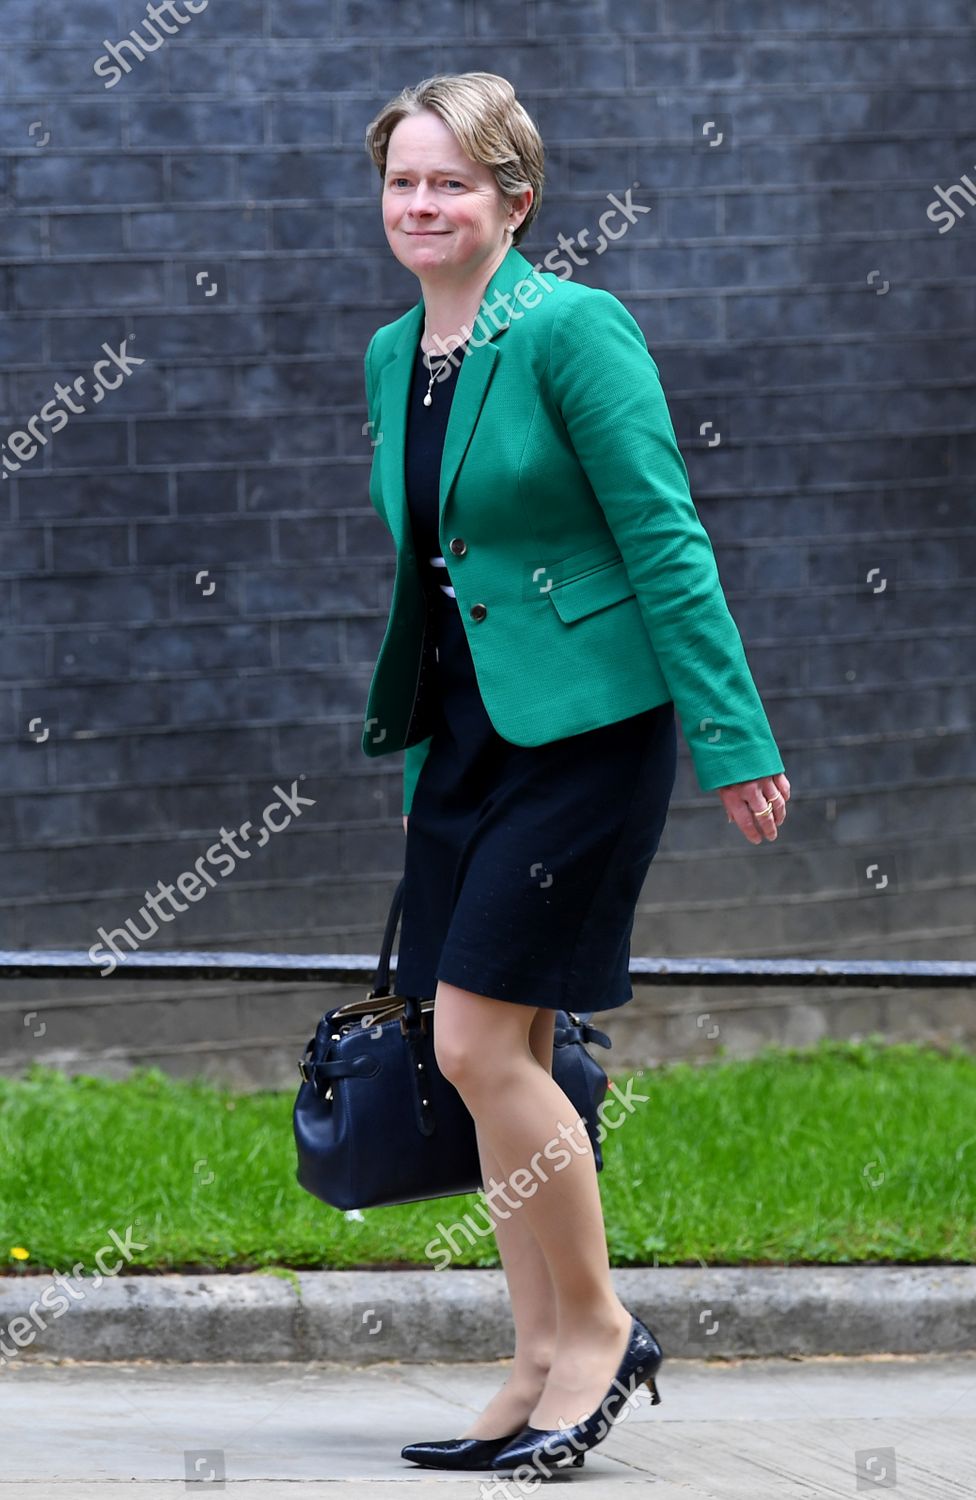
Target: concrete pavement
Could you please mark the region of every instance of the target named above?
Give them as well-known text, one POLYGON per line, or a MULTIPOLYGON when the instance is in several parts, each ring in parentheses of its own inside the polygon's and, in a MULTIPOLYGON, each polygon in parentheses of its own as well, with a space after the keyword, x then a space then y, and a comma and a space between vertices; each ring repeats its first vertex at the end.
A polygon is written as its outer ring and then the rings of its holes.
MULTIPOLYGON (((505 1364, 373 1364, 358 1368, 317 1363, 187 1364, 48 1364, 24 1359, 0 1371, 0 1500, 103 1500, 106 1495, 158 1500, 215 1489, 235 1500, 316 1500, 339 1492, 350 1500, 391 1496, 396 1486, 419 1500, 518 1500, 530 1491, 490 1474, 460 1476, 428 1472, 399 1459, 400 1446, 413 1438, 454 1436, 504 1379, 505 1364)), ((581 1470, 552 1480, 597 1495, 641 1489, 659 1500, 819 1500, 888 1490, 915 1500, 961 1500, 972 1495, 976 1461, 976 1356, 880 1357, 725 1362, 667 1359, 658 1378, 663 1401, 653 1409, 646 1400, 617 1424, 581 1470)))

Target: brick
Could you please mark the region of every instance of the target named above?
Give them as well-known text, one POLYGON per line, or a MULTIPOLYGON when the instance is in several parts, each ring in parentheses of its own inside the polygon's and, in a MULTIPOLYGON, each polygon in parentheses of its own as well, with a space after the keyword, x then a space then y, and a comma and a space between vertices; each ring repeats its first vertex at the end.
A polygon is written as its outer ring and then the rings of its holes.
POLYGON ((602 0, 536 0, 535 30, 538 36, 584 36, 609 30, 607 10, 602 0))
POLYGON ((11 632, 0 637, 0 682, 16 682, 22 685, 41 678, 46 675, 48 651, 46 637, 40 632, 34 633, 18 632, 15 637, 11 632))
MULTIPOLYGON (((337 336, 336 328, 343 315, 342 308, 330 309, 327 314, 311 308, 306 312, 298 313, 275 309, 268 312, 267 322, 271 332, 271 349, 274 353, 290 355, 313 354, 319 355, 324 351, 331 352, 335 347, 337 336)), ((368 334, 357 348, 360 358, 368 342, 368 334)))
POLYGON ((155 249, 162 243, 172 250, 215 251, 226 254, 236 251, 262 250, 268 245, 268 210, 249 210, 235 206, 211 211, 182 208, 159 211, 132 212, 128 216, 130 242, 134 248, 144 250, 155 249))
POLYGON ((61 214, 51 213, 48 218, 51 252, 57 256, 98 255, 110 252, 122 252, 125 248, 123 212, 87 212, 79 211, 61 214))
MULTIPOLYGON (((216 365, 209 366, 173 364, 171 371, 171 398, 174 409, 195 414, 202 412, 235 411, 237 403, 237 385, 235 368, 230 365, 216 365)), ((153 403, 156 411, 164 411, 164 402, 153 403)))
POLYGON ((140 420, 135 425, 136 462, 149 464, 178 463, 188 451, 207 456, 212 461, 227 460, 238 461, 267 453, 271 436, 268 424, 258 418, 231 429, 220 419, 182 417, 178 420, 140 420))
MULTIPOLYGON (((279 104, 294 92, 331 94, 362 85, 361 67, 364 52, 360 44, 322 43, 312 36, 304 45, 292 40, 273 40, 262 42, 260 47, 239 53, 241 91, 280 96, 279 104)), ((335 105, 328 98, 322 102, 326 114, 331 115, 335 105)))
MULTIPOLYGON (((195 18, 193 24, 200 29, 192 34, 194 45, 198 34, 210 37, 248 37, 261 38, 264 33, 265 0, 235 0, 235 4, 231 7, 212 4, 195 18)), ((330 0, 322 0, 317 9, 321 12, 328 12, 330 0)))
POLYGON ((366 170, 357 156, 345 149, 325 148, 310 154, 285 148, 276 152, 252 153, 240 163, 241 190, 249 196, 265 197, 270 200, 309 199, 314 202, 329 201, 338 196, 356 196, 362 193, 366 170))
POLYGON ((157 146, 162 142, 177 142, 184 148, 191 145, 219 147, 261 145, 263 141, 263 117, 260 105, 250 101, 222 102, 181 99, 158 101, 148 99, 134 102, 128 114, 129 144, 136 148, 157 146))
POLYGON ((272 210, 272 236, 274 247, 286 250, 303 250, 319 248, 332 249, 336 243, 336 220, 335 211, 328 207, 308 209, 289 207, 272 210))
POLYGON ((565 84, 570 87, 590 89, 624 90, 627 84, 627 53, 624 47, 618 43, 592 43, 581 49, 573 48, 565 53, 565 84))
POLYGON ((336 107, 332 100, 323 96, 307 96, 299 99, 276 99, 273 104, 271 138, 275 144, 333 145, 335 139, 336 127, 336 107))
MULTIPOLYGON (((123 678, 131 671, 133 661, 131 643, 134 637, 141 642, 141 633, 132 632, 122 636, 118 631, 76 630, 68 629, 51 631, 51 646, 54 663, 54 675, 59 679, 69 681, 76 678, 123 678)), ((142 658, 140 649, 140 666, 142 658)))
POLYGON ((146 577, 124 574, 113 578, 110 588, 101 577, 74 576, 69 589, 62 580, 25 578, 20 584, 21 618, 32 625, 43 623, 51 625, 87 622, 93 623, 114 621, 127 624, 168 617, 168 590, 162 577, 146 577))
POLYGON ((100 476, 61 476, 34 471, 19 482, 26 512, 37 518, 53 518, 132 517, 140 514, 157 515, 165 501, 166 484, 165 475, 144 473, 108 474, 100 476))
POLYGON ((237 511, 237 478, 232 470, 210 469, 181 471, 176 477, 176 509, 182 515, 221 514, 237 511))
POLYGON ((337 666, 342 661, 341 650, 341 625, 334 623, 324 625, 318 622, 287 621, 280 624, 277 631, 279 663, 283 667, 302 667, 308 669, 326 665, 337 666))
MULTIPOLYGON (((337 0, 270 0, 270 22, 271 34, 275 37, 292 37, 300 39, 330 37, 335 34, 337 18, 337 0)), ((347 18, 343 16, 343 30, 348 23, 347 18)))
POLYGON ((0 571, 12 573, 22 571, 35 572, 45 568, 44 536, 41 527, 2 527, 0 531, 0 571))
MULTIPOLYGON (((231 43, 221 43, 204 40, 202 30, 188 37, 176 55, 171 52, 165 60, 169 66, 169 89, 152 90, 161 94, 211 94, 215 92, 214 81, 219 79, 230 80, 234 75, 235 68, 239 68, 242 73, 246 72, 246 62, 253 48, 244 42, 239 49, 231 43)), ((142 69, 139 76, 145 76, 146 70, 142 69)))
POLYGON ((826 29, 830 21, 830 0, 725 0, 724 25, 727 31, 742 31, 751 34, 757 31, 779 31, 788 32, 826 29))
POLYGON ((41 222, 39 216, 22 213, 15 215, 8 213, 0 221, 0 257, 9 258, 27 257, 35 260, 40 255, 41 237, 41 222))
POLYGON ((73 205, 92 206, 160 201, 163 185, 163 163, 160 157, 111 152, 101 156, 39 156, 17 159, 14 163, 14 190, 21 204, 58 207, 73 205))
POLYGON ((109 524, 59 526, 53 530, 52 567, 57 572, 70 572, 107 569, 125 566, 130 560, 127 528, 109 524))
MULTIPOLYGON (((169 200, 174 203, 188 203, 203 202, 209 207, 214 200, 229 200, 237 197, 233 182, 234 160, 231 155, 205 155, 199 151, 189 155, 174 157, 170 166, 170 183, 169 200)), ((153 201, 160 201, 164 195, 156 194, 153 201)))
POLYGON ((275 557, 283 561, 303 561, 310 557, 334 557, 338 550, 338 523, 335 517, 305 517, 298 519, 280 518, 275 526, 276 538, 275 557))
POLYGON ((231 565, 267 555, 270 547, 270 529, 265 521, 235 517, 198 521, 192 529, 192 537, 186 536, 181 528, 175 528, 167 522, 137 524, 135 531, 136 555, 138 562, 150 567, 165 564, 183 564, 191 552, 194 564, 231 565))
POLYGON ((16 268, 13 273, 14 304, 17 309, 41 308, 46 309, 89 307, 110 303, 114 307, 126 304, 142 306, 164 303, 164 275, 162 266, 130 260, 121 264, 88 262, 75 268, 72 276, 66 276, 62 266, 28 266, 16 268))
POLYGON ((115 103, 87 102, 59 102, 56 112, 39 107, 36 115, 25 114, 23 106, 0 106, 0 140, 5 148, 19 151, 32 148, 56 160, 62 147, 117 149, 122 145, 121 111, 115 103), (41 129, 30 132, 30 127, 36 117, 41 119, 41 129), (49 138, 41 145, 45 135, 49 138))

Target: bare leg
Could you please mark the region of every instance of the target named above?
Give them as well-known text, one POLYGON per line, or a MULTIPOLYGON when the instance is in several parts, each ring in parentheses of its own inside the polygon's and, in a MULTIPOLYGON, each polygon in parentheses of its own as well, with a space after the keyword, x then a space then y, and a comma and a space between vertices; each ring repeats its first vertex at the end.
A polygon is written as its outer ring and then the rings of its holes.
MULTIPOLYGON (((525 1216, 515 1213, 503 1217, 492 1213, 495 1237, 509 1292, 516 1336, 513 1366, 503 1386, 461 1437, 470 1438, 491 1438, 515 1433, 525 1424, 542 1391, 550 1364, 556 1336, 556 1311, 554 1291, 546 1260, 525 1216)), ((529 1030, 529 1044, 540 1065, 551 1073, 555 1012, 537 1008, 529 1030)), ((483 1187, 504 1179, 504 1173, 476 1122, 483 1187)))
POLYGON ((460 1092, 507 1180, 520 1169, 529 1171, 531 1182, 519 1191, 506 1187, 507 1207, 513 1218, 524 1215, 545 1257, 554 1288, 556 1308, 556 1341, 548 1379, 528 1421, 542 1430, 574 1423, 599 1408, 627 1347, 631 1318, 613 1288, 597 1175, 589 1139, 568 1098, 531 1051, 528 1036, 535 1009, 476 994, 439 981, 435 1041, 439 1067, 460 1092))

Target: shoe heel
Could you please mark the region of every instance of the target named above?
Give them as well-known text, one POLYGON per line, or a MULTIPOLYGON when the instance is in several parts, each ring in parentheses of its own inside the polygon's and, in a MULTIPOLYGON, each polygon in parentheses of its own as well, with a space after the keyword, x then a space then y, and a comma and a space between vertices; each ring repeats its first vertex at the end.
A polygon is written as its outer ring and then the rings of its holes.
POLYGON ((582 1467, 584 1463, 585 1453, 580 1452, 574 1458, 572 1464, 573 1467, 582 1467))
POLYGON ((660 1404, 661 1398, 656 1385, 654 1377, 650 1376, 645 1382, 651 1393, 651 1404, 660 1404))

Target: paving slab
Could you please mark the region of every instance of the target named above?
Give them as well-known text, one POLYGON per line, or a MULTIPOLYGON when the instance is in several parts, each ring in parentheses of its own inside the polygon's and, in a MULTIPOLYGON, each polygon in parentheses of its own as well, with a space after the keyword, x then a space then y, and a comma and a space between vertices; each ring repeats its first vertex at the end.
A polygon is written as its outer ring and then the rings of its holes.
MULTIPOLYGON (((105 1496, 160 1500, 217 1490, 235 1500, 392 1497, 395 1489, 422 1500, 517 1500, 533 1491, 503 1476, 437 1474, 402 1461, 398 1449, 409 1440, 457 1435, 503 1380, 508 1362, 341 1365, 317 1362, 158 1365, 20 1361, 0 1372, 1 1500, 104 1500, 105 1496)), ((915 1500, 971 1500, 976 1472, 976 1356, 886 1357, 742 1361, 666 1360, 660 1375, 661 1405, 640 1402, 578 1470, 550 1480, 596 1496, 639 1489, 653 1500, 815 1500, 892 1491, 915 1500)))

